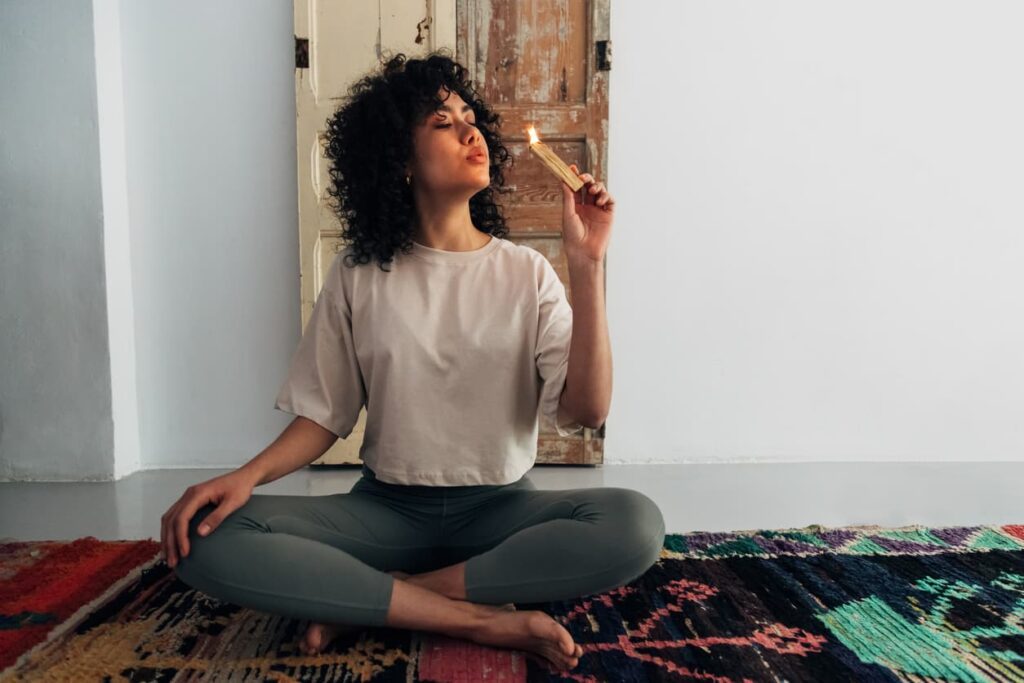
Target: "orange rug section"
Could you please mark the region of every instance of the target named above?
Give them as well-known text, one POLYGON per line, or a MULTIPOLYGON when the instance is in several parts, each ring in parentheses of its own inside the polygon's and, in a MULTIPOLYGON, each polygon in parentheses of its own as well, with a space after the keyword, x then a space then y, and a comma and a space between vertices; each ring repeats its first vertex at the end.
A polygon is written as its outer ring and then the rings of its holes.
POLYGON ((91 536, 70 541, 36 541, 0 543, 0 665, 0 671, 13 664, 19 656, 46 639, 48 634, 79 610, 98 598, 140 564, 154 559, 160 550, 160 544, 153 540, 129 541, 103 541, 91 536))

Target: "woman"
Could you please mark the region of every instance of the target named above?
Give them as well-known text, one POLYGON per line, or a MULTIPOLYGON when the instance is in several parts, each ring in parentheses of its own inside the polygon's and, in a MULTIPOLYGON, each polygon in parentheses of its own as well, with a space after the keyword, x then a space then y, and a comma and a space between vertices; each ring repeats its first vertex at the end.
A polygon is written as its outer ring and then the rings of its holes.
POLYGON ((328 121, 326 155, 331 161, 329 194, 345 228, 346 249, 333 261, 274 406, 297 417, 273 444, 236 471, 189 488, 162 518, 164 555, 182 580, 204 593, 243 606, 311 621, 300 649, 318 653, 348 624, 428 630, 521 651, 554 671, 575 668, 582 651, 565 628, 543 611, 517 611, 512 603, 575 598, 616 588, 643 574, 658 558, 666 532, 660 510, 648 496, 622 487, 539 491, 526 474, 535 461, 539 420, 564 436, 603 423, 611 395, 611 363, 603 301, 603 263, 612 225, 613 199, 590 174, 580 174, 595 201, 582 204, 564 183, 562 236, 574 293, 575 313, 551 264, 534 249, 502 239, 507 230, 494 193, 505 191, 503 169, 511 159, 498 134, 498 118, 476 94, 463 67, 441 52, 420 60, 398 55, 351 87, 348 100, 328 121), (362 476, 348 493, 320 496, 251 495, 252 489, 316 460, 336 439, 349 436, 364 404, 367 409, 362 476))

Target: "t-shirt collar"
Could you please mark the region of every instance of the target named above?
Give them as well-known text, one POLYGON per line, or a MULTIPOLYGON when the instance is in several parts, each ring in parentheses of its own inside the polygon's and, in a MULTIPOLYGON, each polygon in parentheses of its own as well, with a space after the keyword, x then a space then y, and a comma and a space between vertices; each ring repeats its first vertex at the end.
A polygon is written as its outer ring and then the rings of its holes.
POLYGON ((414 241, 411 255, 422 260, 436 263, 463 264, 473 262, 485 257, 496 249, 499 245, 500 239, 492 235, 488 243, 482 247, 474 250, 464 251, 451 251, 431 248, 414 241))

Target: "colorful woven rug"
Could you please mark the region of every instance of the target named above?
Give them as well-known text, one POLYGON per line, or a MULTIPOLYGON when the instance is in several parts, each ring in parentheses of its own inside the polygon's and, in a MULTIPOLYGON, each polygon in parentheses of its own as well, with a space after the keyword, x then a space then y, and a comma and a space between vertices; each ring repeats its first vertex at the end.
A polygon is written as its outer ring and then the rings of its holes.
POLYGON ((92 537, 69 541, 46 541, 34 542, 0 541, 0 671, 7 669, 19 655, 47 638, 47 634, 71 620, 73 616, 82 617, 87 611, 83 607, 96 600, 143 562, 150 560, 159 551, 159 544, 153 541, 100 541, 92 537))
POLYGON ((668 535, 660 560, 646 574, 619 589, 570 601, 516 605, 520 609, 543 609, 565 625, 585 650, 578 667, 566 675, 550 674, 516 651, 481 646, 431 633, 369 627, 341 637, 321 655, 303 656, 296 647, 308 623, 256 612, 211 599, 180 582, 156 554, 155 541, 106 543, 90 538, 68 543, 0 544, 0 597, 0 653, 21 656, 0 674, 0 680, 125 680, 428 681, 447 682, 576 681, 1024 681, 1024 525, 941 528, 809 527, 802 529, 668 535), (148 556, 89 604, 98 576, 109 578, 144 556, 148 556))

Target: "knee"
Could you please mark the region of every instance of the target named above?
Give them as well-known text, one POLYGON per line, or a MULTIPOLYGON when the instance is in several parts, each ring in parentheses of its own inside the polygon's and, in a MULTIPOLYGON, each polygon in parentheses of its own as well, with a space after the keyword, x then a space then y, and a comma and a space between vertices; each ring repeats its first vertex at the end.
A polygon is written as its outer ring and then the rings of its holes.
POLYGON ((625 488, 611 488, 611 509, 606 512, 615 520, 614 525, 621 537, 616 539, 619 550, 617 554, 625 560, 630 560, 624 570, 628 581, 636 578, 656 563, 660 556, 664 543, 666 528, 662 511, 654 501, 642 492, 625 488))
POLYGON ((204 566, 209 564, 213 555, 211 547, 217 545, 216 533, 208 536, 201 536, 198 532, 198 526, 216 507, 214 503, 209 503, 198 510, 189 521, 187 530, 188 554, 183 556, 179 547, 177 564, 174 569, 177 576, 191 585, 194 579, 195 571, 204 571, 204 566))

